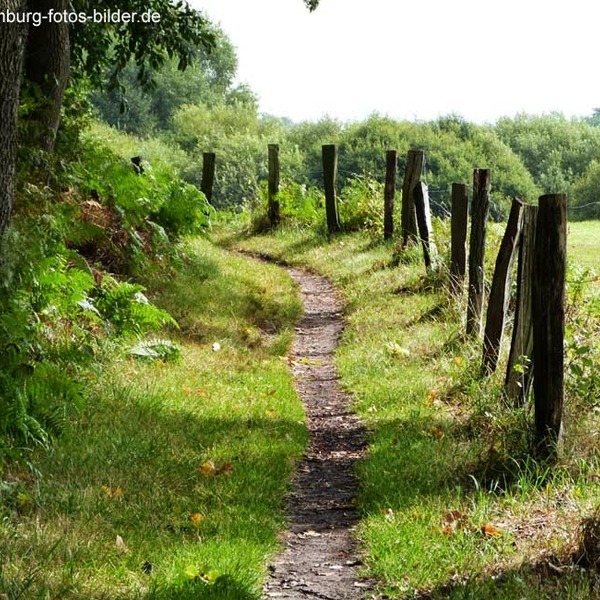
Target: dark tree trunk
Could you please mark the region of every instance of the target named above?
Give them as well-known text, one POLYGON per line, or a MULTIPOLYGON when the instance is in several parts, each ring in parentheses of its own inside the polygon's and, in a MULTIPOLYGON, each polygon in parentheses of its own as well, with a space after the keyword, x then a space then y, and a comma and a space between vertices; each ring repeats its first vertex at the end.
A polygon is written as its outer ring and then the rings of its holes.
MULTIPOLYGON (((70 51, 69 28, 66 22, 57 23, 45 21, 38 27, 30 27, 27 44, 25 60, 25 76, 27 81, 34 86, 34 91, 40 94, 39 103, 29 117, 32 127, 32 142, 48 152, 53 150, 60 119, 61 109, 70 69, 70 51)), ((47 15, 52 8, 57 13, 70 12, 70 0, 29 0, 27 9, 47 15)))
MULTIPOLYGON (((25 27, 17 24, 0 23, 0 235, 4 232, 10 221, 13 200, 17 142, 17 121, 19 102, 19 92, 26 31, 25 27)), ((22 0, 0 0, 0 9, 4 12, 20 12, 24 10, 26 2, 22 0)))

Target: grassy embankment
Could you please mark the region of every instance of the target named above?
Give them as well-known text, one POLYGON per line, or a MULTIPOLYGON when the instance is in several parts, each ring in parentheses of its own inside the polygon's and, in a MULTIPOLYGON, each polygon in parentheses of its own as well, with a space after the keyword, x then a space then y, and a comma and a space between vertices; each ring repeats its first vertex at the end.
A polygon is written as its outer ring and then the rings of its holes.
POLYGON ((281 270, 229 255, 202 239, 189 244, 185 266, 180 274, 154 283, 153 301, 173 313, 182 330, 162 333, 181 344, 181 358, 177 363, 145 362, 122 356, 92 377, 90 402, 48 452, 29 456, 30 469, 11 466, 4 472, 0 529, 0 597, 4 599, 65 598, 195 598, 258 599, 266 570, 266 557, 276 550, 276 534, 283 526, 283 499, 295 461, 307 441, 302 409, 294 392, 287 366, 279 357, 287 352, 293 325, 300 309, 294 285, 281 270))
MULTIPOLYGON (((597 573, 573 566, 572 556, 579 544, 578 525, 592 514, 600 496, 598 485, 597 418, 598 387, 590 368, 577 377, 569 366, 578 360, 573 343, 593 344, 598 321, 598 295, 591 273, 582 274, 575 265, 598 268, 598 224, 578 223, 570 225, 569 251, 568 366, 564 448, 559 465, 550 472, 528 459, 532 408, 515 409, 505 405, 501 393, 506 357, 495 375, 487 379, 480 377, 481 344, 464 340, 462 321, 465 300, 451 302, 437 277, 426 277, 418 251, 409 251, 397 264, 392 264, 393 246, 371 240, 366 234, 340 235, 328 240, 309 231, 283 230, 275 234, 245 238, 225 231, 220 242, 271 255, 294 264, 306 265, 330 277, 345 295, 347 328, 337 357, 343 386, 353 393, 356 408, 370 429, 370 454, 360 466, 361 488, 359 502, 362 520, 359 534, 365 547, 367 572, 383 581, 381 589, 391 597, 414 597, 415 590, 430 597, 479 598, 589 598, 599 591, 597 573), (585 314, 588 309, 594 312, 592 320, 585 314)), ((495 228, 488 247, 489 273, 499 244, 499 230, 495 228)), ((447 232, 438 224, 438 239, 443 238, 442 253, 447 253, 447 232)), ((596 360, 592 349, 585 358, 596 360)), ((597 532, 592 521, 587 530, 597 532)))

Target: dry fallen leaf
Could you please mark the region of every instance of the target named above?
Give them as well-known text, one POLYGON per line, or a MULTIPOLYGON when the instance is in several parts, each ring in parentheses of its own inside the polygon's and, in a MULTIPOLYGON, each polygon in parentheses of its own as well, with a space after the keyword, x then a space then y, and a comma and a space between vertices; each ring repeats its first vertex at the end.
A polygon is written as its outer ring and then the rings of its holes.
POLYGON ((445 514, 444 517, 441 530, 445 535, 450 535, 456 532, 458 529, 463 528, 467 525, 469 520, 468 515, 457 510, 453 510, 445 514))
POLYGON ((198 471, 202 476, 207 477, 211 477, 217 474, 217 468, 212 460, 208 460, 198 467, 198 471))
POLYGON ((202 514, 198 513, 193 513, 189 516, 189 520, 191 524, 195 527, 199 527, 203 521, 205 517, 202 514))
POLYGON ((217 472, 219 474, 228 474, 233 472, 233 466, 231 462, 227 461, 226 460, 219 468, 217 472))
POLYGON ((486 523, 487 524, 482 525, 481 530, 481 532, 485 535, 494 536, 498 536, 502 534, 502 531, 494 526, 486 523))
POLYGON ((112 488, 108 486, 107 486, 102 485, 101 489, 104 494, 110 498, 121 499, 123 494, 122 492, 122 488, 120 487, 112 488))

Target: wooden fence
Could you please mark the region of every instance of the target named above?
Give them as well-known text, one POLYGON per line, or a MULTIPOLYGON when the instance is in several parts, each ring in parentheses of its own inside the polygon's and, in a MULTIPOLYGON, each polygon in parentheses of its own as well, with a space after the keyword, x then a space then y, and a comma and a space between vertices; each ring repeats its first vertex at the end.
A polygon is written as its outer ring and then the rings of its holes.
MULTIPOLYGON (((453 298, 462 297, 468 274, 465 330, 468 337, 483 340, 481 376, 489 376, 497 369, 507 318, 515 264, 517 289, 512 336, 503 392, 516 407, 526 404, 533 386, 535 414, 535 450, 538 457, 545 460, 554 458, 561 439, 564 384, 564 309, 566 254, 566 197, 562 195, 546 195, 539 198, 539 206, 530 205, 517 198, 513 201, 492 277, 484 324, 485 293, 486 289, 485 258, 487 225, 490 204, 491 174, 488 169, 474 169, 471 206, 471 225, 467 256, 467 234, 469 209, 468 186, 464 183, 453 183, 451 194, 451 244, 449 262, 449 295, 453 298)), ((430 270, 438 264, 431 223, 428 189, 422 178, 425 156, 422 150, 409 150, 402 185, 401 225, 402 247, 421 242, 426 270, 430 270)), ((336 191, 338 160, 337 145, 329 144, 322 147, 323 182, 325 195, 325 208, 328 231, 333 235, 341 230, 336 191)), ((387 150, 383 205, 383 238, 388 240, 394 237, 394 203, 396 188, 397 150, 387 150)), ((277 227, 280 221, 279 190, 280 172, 278 144, 269 144, 268 149, 268 218, 272 227, 277 227)), ((215 174, 215 154, 204 153, 202 190, 210 202, 215 174)))

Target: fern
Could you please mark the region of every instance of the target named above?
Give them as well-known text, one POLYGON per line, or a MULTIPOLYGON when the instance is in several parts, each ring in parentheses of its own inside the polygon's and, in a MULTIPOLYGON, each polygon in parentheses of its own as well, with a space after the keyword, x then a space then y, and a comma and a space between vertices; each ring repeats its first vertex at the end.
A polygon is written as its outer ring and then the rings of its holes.
POLYGON ((176 321, 165 311, 150 303, 144 294, 145 288, 140 285, 127 282, 118 282, 113 278, 105 277, 102 288, 97 291, 97 297, 96 306, 107 323, 114 327, 116 333, 123 335, 134 334, 138 335, 168 325, 177 327, 176 321))
POLYGON ((161 339, 152 339, 150 340, 144 340, 129 348, 128 354, 140 359, 153 360, 173 361, 177 360, 180 356, 181 351, 178 345, 169 340, 161 339))

